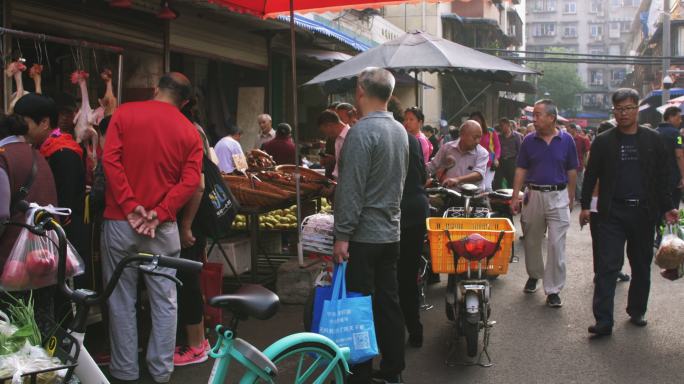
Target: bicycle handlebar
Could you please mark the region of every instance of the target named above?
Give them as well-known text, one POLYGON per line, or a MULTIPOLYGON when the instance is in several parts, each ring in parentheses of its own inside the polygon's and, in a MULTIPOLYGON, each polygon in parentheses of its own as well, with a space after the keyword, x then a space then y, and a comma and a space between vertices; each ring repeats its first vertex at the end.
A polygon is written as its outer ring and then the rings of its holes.
MULTIPOLYGON (((46 209, 37 208, 34 217, 34 225, 11 223, 27 229, 37 235, 44 236, 46 230, 54 230, 58 238, 58 255, 57 284, 60 290, 73 301, 82 303, 90 306, 104 303, 113 292, 125 268, 134 263, 148 264, 156 268, 157 266, 194 272, 199 272, 203 266, 201 262, 147 253, 140 253, 126 257, 118 263, 109 281, 103 291, 99 294, 85 290, 73 290, 66 282, 67 238, 63 228, 46 209)), ((29 209, 29 204, 22 200, 18 206, 20 211, 25 212, 29 209)))

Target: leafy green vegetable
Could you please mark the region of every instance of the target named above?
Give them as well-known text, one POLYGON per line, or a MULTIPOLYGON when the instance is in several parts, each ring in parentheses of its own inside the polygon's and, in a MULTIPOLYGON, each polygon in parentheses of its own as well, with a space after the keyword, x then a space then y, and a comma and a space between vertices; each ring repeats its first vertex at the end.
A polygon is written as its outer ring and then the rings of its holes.
POLYGON ((41 346, 41 334, 35 319, 34 306, 33 298, 31 293, 26 303, 20 298, 16 298, 8 294, 8 295, 13 302, 9 303, 8 315, 12 324, 19 328, 6 340, 6 344, 18 344, 21 348, 26 340, 32 345, 37 346, 41 346))

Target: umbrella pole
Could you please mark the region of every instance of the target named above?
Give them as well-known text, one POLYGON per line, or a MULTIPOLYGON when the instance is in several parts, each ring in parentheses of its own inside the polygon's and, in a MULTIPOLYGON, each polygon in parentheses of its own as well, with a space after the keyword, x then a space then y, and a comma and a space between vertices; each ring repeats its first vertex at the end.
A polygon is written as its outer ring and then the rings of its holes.
POLYGON ((422 108, 419 101, 419 87, 418 72, 416 71, 414 71, 414 75, 415 83, 414 81, 415 99, 415 105, 420 107, 422 108))
POLYGON ((299 166, 300 162, 299 145, 298 118, 297 83, 297 78, 296 74, 297 70, 296 55, 294 9, 294 0, 290 0, 290 23, 291 57, 292 81, 293 122, 295 151, 295 172, 294 172, 296 188, 296 204, 297 226, 298 241, 297 248, 297 255, 300 268, 304 268, 304 262, 302 245, 301 222, 301 197, 300 180, 301 176, 299 166))

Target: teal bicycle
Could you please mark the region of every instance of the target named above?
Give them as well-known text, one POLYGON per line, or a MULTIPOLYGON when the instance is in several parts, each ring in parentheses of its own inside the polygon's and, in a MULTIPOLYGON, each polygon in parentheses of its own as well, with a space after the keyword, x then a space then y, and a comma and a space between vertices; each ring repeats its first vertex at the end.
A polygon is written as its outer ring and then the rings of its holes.
POLYGON ((218 339, 209 356, 216 359, 208 382, 210 384, 223 384, 228 376, 230 363, 235 360, 245 367, 247 371, 238 383, 243 384, 266 383, 275 383, 320 384, 333 382, 339 384, 345 383, 349 372, 348 361, 350 357, 350 348, 339 348, 330 338, 314 333, 299 333, 287 336, 277 341, 262 352, 246 341, 237 337, 238 322, 251 317, 262 320, 270 319, 278 310, 280 305, 278 295, 258 285, 249 285, 245 284, 232 294, 213 297, 208 301, 211 306, 226 309, 232 313, 233 317, 228 328, 218 324, 216 328, 218 339))

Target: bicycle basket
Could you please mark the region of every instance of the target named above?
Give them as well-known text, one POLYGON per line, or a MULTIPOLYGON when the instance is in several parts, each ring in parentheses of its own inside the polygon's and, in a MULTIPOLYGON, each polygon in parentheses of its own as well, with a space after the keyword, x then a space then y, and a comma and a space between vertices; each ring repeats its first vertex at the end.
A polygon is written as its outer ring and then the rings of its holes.
MULTIPOLYGON (((25 372, 21 375, 24 384, 53 384, 68 383, 72 376, 77 363, 80 348, 76 339, 59 327, 55 327, 54 332, 50 335, 43 335, 44 343, 43 347, 54 357, 58 358, 60 363, 53 367, 46 369, 25 372)), ((0 378, 0 384, 8 384, 12 383, 12 376, 4 376, 0 378)))

